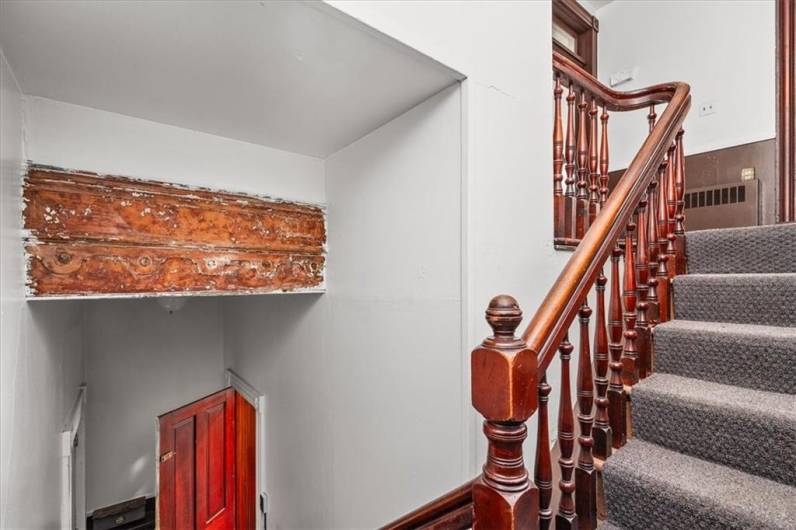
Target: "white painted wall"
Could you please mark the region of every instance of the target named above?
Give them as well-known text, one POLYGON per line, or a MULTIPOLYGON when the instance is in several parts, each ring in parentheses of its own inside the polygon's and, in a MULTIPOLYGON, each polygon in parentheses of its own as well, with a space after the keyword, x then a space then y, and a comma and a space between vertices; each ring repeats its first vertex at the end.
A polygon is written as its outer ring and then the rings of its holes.
POLYGON ((279 298, 224 299, 226 364, 265 393, 267 402, 266 447, 266 483, 273 511, 268 518, 275 528, 373 528, 462 482, 469 472, 462 468, 467 447, 466 426, 460 421, 467 403, 463 398, 461 340, 461 94, 458 86, 444 91, 327 159, 327 197, 329 205, 329 287, 326 295, 279 298))
POLYGON ((203 186, 215 189, 269 195, 276 198, 315 203, 324 203, 324 167, 320 159, 113 113, 37 97, 26 97, 28 158, 37 163, 90 171, 164 181, 193 186, 203 186))
MULTIPOLYGON (((140 495, 155 494, 155 416, 224 387, 222 339, 223 331, 218 299, 190 299, 184 309, 170 315, 152 300, 87 301, 85 326, 86 374, 89 386, 87 410, 87 507, 88 511, 140 495)), ((324 166, 323 160, 107 112, 36 97, 25 97, 27 157, 36 163, 250 193, 319 204, 325 201, 324 166)), ((272 312, 281 312, 279 301, 272 312)))
MULTIPOLYGON (((469 405, 469 353, 489 333, 482 314, 491 296, 504 292, 516 295, 529 318, 568 256, 553 252, 551 203, 550 6, 548 2, 367 2, 332 2, 331 4, 469 76, 459 92, 442 94, 329 158, 325 186, 323 161, 265 152, 262 148, 109 113, 29 97, 30 158, 36 162, 314 201, 329 202, 330 264, 329 294, 220 300, 225 363, 263 391, 268 398, 267 477, 276 528, 374 527, 477 474, 484 460, 480 420, 469 405), (387 280, 371 274, 375 267, 384 265, 393 273, 387 280), (378 228, 390 236, 378 239, 378 228)), ((86 336, 89 365, 101 362, 110 350, 128 353, 116 364, 129 372, 154 343, 146 335, 159 336, 170 344, 193 344, 193 333, 209 338, 197 325, 167 326, 170 317, 142 302, 105 302, 88 307, 86 336), (126 320, 138 324, 112 333, 107 326, 127 326, 126 320)), ((88 417, 90 426, 97 381, 114 371, 109 363, 90 377, 88 417)), ((217 363, 204 347, 194 360, 203 369, 217 363)), ((134 476, 139 456, 117 469, 127 481, 134 476)), ((105 412, 107 429, 120 428, 118 412, 105 412)), ((143 474, 128 483, 145 492, 149 480, 143 474)), ((90 492, 89 509, 106 502, 90 492)), ((120 403, 109 403, 126 416, 137 417, 120 403)), ((172 362, 163 350, 152 362, 172 362)), ((192 317, 212 329, 204 315, 192 317)), ((90 473, 105 468, 89 462, 90 473)), ((154 437, 154 413, 147 413, 154 437)), ((102 400, 115 399, 109 387, 102 400)))
MULTIPOLYGON (((611 73, 635 67, 639 70, 635 79, 615 88, 630 90, 665 81, 680 80, 690 83, 692 90, 692 108, 684 124, 686 153, 691 154, 773 138, 775 133, 775 2, 771 0, 692 0, 688 1, 650 0, 643 2, 614 1, 596 12, 600 22, 598 57, 599 79, 607 84, 611 73), (718 111, 712 115, 699 117, 699 104, 716 101, 718 111)), ((626 168, 647 132, 646 112, 640 111, 625 117, 614 114, 611 120, 611 168, 626 168)))
MULTIPOLYGON (((555 252, 552 243, 551 157, 552 115, 551 92, 551 9, 549 1, 435 1, 423 2, 334 0, 328 3, 468 76, 464 84, 464 166, 463 287, 465 330, 462 340, 464 404, 469 404, 469 353, 489 332, 483 313, 492 296, 506 292, 516 297, 525 313, 525 324, 541 302, 569 255, 555 252)), ((465 453, 470 476, 476 475, 484 461, 485 440, 481 430, 481 419, 467 405, 461 421, 468 426, 470 450, 465 453)), ((527 464, 532 467, 533 434, 526 445, 527 464)), ((559 375, 551 374, 548 380, 556 390, 559 375)), ((554 390, 550 407, 557 407, 554 390)))
POLYGON ((170 314, 154 300, 108 300, 87 302, 85 344, 88 393, 86 451, 87 455, 87 511, 142 495, 151 496, 156 493, 155 452, 157 416, 223 388, 225 383, 223 371, 221 319, 218 300, 211 298, 193 298, 182 309, 170 314))
POLYGON ((60 525, 60 492, 61 434, 83 377, 82 340, 82 306, 77 302, 28 304, 24 299, 24 282, 21 240, 21 178, 24 158, 22 97, 14 76, 0 50, 0 219, 0 528, 54 528, 60 525))

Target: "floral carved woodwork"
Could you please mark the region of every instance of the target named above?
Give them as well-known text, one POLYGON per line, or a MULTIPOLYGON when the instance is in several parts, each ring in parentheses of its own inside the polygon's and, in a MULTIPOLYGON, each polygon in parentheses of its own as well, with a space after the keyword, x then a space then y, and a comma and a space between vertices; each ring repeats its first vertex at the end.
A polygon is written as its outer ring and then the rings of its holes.
POLYGON ((32 166, 28 171, 23 188, 29 295, 36 297, 184 294, 245 294, 300 290, 322 291, 324 286, 326 228, 324 210, 320 207, 230 193, 188 188, 170 184, 32 166))

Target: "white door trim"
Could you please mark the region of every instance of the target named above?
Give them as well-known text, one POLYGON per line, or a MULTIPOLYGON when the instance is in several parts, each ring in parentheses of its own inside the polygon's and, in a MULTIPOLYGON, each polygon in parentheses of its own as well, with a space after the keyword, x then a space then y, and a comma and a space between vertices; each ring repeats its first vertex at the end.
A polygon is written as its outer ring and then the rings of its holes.
MULTIPOLYGON (((86 397, 86 385, 84 384, 77 388, 79 390, 67 421, 61 434, 61 455, 62 459, 61 470, 61 482, 62 486, 61 503, 61 530, 72 530, 85 527, 85 514, 74 514, 76 500, 80 506, 84 506, 84 499, 74 499, 75 494, 82 495, 86 488, 76 488, 74 482, 75 450, 75 442, 83 420, 86 397)), ((77 443, 85 443, 82 439, 77 443)))

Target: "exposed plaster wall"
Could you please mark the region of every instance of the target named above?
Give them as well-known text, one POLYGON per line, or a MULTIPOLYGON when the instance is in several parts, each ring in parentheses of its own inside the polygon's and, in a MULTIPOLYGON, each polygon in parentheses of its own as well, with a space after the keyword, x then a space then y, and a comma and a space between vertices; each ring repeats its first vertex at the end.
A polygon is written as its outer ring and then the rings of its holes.
POLYGON ((10 68, 0 50, 0 231, 0 528, 33 529, 60 527, 60 485, 61 443, 60 436, 83 379, 82 334, 83 308, 78 302, 33 304, 25 301, 21 228, 21 179, 24 158, 22 96, 10 68))

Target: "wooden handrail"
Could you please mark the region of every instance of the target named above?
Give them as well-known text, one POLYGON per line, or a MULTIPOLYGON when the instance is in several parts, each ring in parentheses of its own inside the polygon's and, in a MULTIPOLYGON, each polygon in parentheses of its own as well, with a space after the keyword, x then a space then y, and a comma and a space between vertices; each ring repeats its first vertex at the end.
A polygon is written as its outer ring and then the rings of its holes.
POLYGON ((451 530, 469 528, 472 524, 472 489, 475 479, 464 484, 381 528, 381 530, 404 530, 424 528, 445 528, 451 530))
POLYGON ((596 530, 598 498, 594 456, 604 460, 626 442, 626 387, 647 376, 651 369, 650 337, 655 324, 671 318, 670 281, 685 271, 683 122, 690 106, 690 86, 679 82, 665 83, 626 93, 609 89, 565 56, 554 52, 553 192, 556 242, 578 245, 521 337, 514 335, 523 316, 517 300, 505 294, 493 298, 485 314, 493 334, 471 353, 472 404, 484 418, 484 433, 488 441, 487 459, 480 476, 384 527, 390 530, 418 529, 519 529, 596 530), (608 110, 624 112, 648 108, 649 134, 614 189, 608 190, 608 110), (558 417, 559 468, 557 512, 551 504, 554 481, 549 443, 547 370, 557 352, 561 355, 561 382, 558 417), (570 381, 570 360, 575 349, 567 334, 576 315, 581 320, 577 356, 578 453, 575 460, 575 430, 570 381), (526 421, 538 412, 536 466, 533 482, 525 467, 522 446, 527 434, 526 421), (595 373, 592 369, 589 337, 591 309, 587 298, 592 286, 596 286, 595 373), (564 85, 568 88, 566 136, 562 118, 564 85), (611 290, 603 266, 611 256, 611 290), (666 105, 659 120, 654 105, 666 105), (624 282, 618 264, 624 253, 624 282), (598 105, 603 109, 598 134, 598 105), (606 311, 606 294, 611 300, 606 311))
POLYGON ((553 53, 553 64, 557 73, 591 93, 610 109, 625 111, 640 109, 656 103, 667 103, 666 108, 614 189, 528 325, 522 336, 528 347, 538 355, 538 375, 544 374, 574 318, 584 298, 590 289, 603 265, 614 249, 614 243, 630 218, 679 131, 690 106, 690 88, 688 84, 679 82, 661 84, 631 92, 619 92, 606 87, 572 61, 561 54, 553 53))

